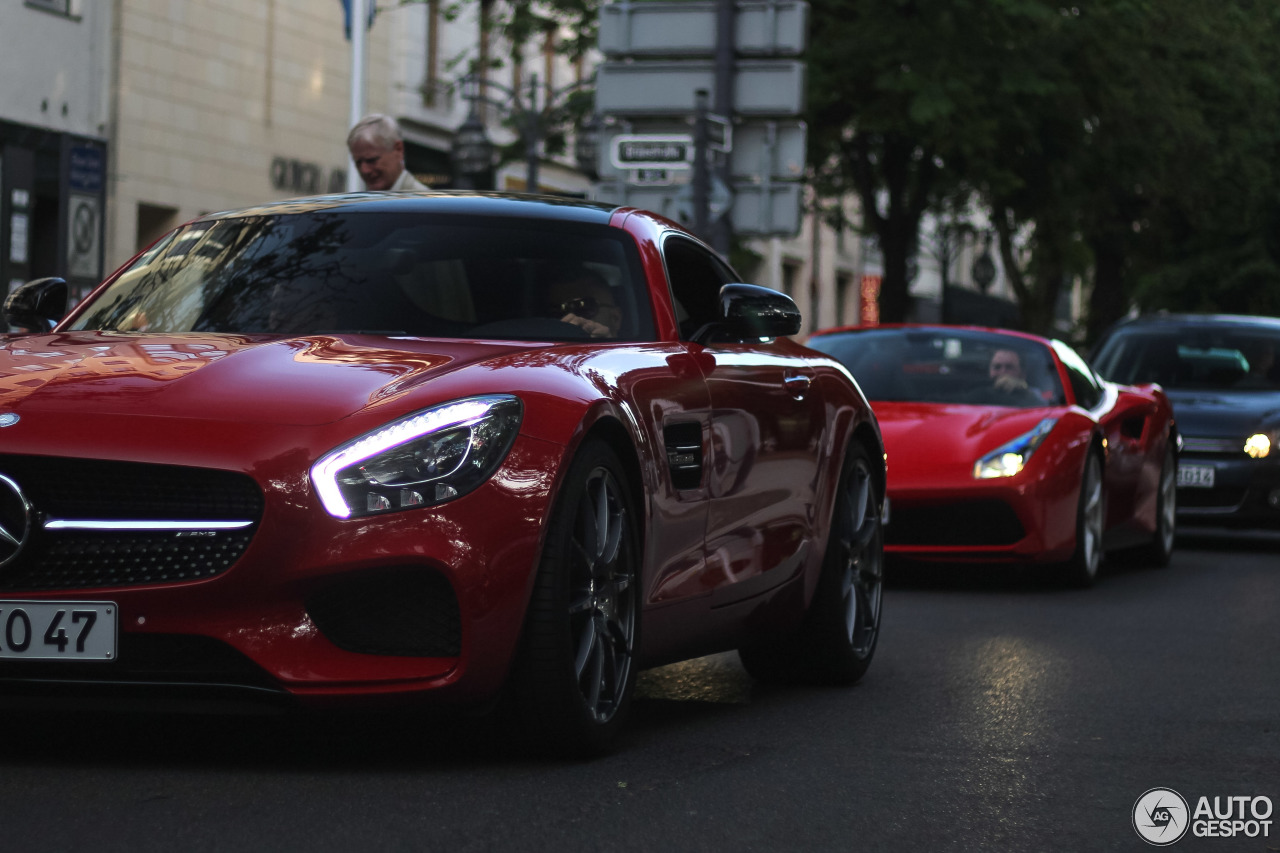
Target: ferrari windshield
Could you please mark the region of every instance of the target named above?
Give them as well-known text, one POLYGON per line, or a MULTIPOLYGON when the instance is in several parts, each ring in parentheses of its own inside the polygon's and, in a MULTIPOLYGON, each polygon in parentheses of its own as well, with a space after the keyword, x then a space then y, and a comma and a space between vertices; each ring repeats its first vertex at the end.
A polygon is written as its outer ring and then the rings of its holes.
POLYGON ((807 344, 838 359, 852 372, 869 401, 973 404, 1030 408, 1062 404, 1064 395, 1052 355, 1046 346, 1031 339, 995 333, 947 328, 886 328, 815 336, 807 344))
POLYGON ((416 213, 310 211, 199 220, 170 234, 141 256, 74 320, 71 329, 161 333, 210 332, 298 335, 345 332, 450 338, 568 340, 579 339, 652 340, 652 315, 636 246, 625 232, 599 225, 504 218, 484 219, 416 213))
POLYGON ((1136 328, 1120 331, 1107 340, 1094 359, 1094 367, 1103 377, 1125 384, 1158 383, 1167 388, 1205 390, 1280 391, 1280 367, 1277 363, 1277 354, 1280 350, 1280 329, 1223 324, 1217 325, 1172 326, 1147 329, 1136 328))

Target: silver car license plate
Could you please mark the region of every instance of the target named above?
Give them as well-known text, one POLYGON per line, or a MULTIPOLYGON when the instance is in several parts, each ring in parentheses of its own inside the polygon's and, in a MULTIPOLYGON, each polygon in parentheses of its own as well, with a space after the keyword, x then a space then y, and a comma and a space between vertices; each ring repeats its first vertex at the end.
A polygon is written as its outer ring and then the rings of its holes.
POLYGON ((1213 488, 1215 484, 1215 469, 1211 466, 1189 465, 1179 465, 1177 487, 1200 488, 1213 488))
POLYGON ((60 660, 114 660, 116 656, 118 607, 113 603, 97 601, 38 601, 0 600, 0 658, 60 660))

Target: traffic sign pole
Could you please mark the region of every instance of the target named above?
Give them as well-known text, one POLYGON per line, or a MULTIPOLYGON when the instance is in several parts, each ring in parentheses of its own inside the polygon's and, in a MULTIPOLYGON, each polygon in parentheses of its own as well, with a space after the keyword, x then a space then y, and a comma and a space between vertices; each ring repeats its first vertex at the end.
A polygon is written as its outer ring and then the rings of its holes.
MULTIPOLYGON (((733 95, 735 48, 735 0, 717 0, 716 43, 716 88, 714 108, 718 116, 731 117, 734 111, 733 95)), ((732 218, 730 213, 725 213, 711 225, 710 241, 713 248, 727 258, 732 242, 732 218)), ((726 186, 731 185, 727 159, 722 156, 716 167, 716 177, 726 186)))
POLYGON ((708 133, 707 129, 708 93, 704 88, 695 93, 694 168, 692 185, 694 214, 694 231, 704 239, 708 239, 710 182, 708 163, 708 133))
POLYGON ((808 4, 802 0, 618 0, 602 4, 599 46, 606 58, 597 71, 597 109, 613 132, 612 156, 601 156, 600 181, 593 192, 596 198, 671 212, 722 254, 729 253, 733 236, 791 236, 799 231, 807 129, 804 124, 805 68, 802 58, 807 32, 808 4), (649 162, 639 158, 648 141, 683 135, 692 122, 694 131, 689 143, 693 156, 684 164, 656 144, 652 150, 658 152, 649 162), (620 151, 618 137, 635 134, 637 144, 620 151))

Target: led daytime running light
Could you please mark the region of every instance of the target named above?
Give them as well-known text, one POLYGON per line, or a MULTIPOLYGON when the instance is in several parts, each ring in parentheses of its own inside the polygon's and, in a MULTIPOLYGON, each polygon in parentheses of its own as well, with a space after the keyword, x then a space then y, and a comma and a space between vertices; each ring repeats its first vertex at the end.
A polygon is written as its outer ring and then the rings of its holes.
POLYGON ((490 412, 494 404, 509 399, 505 397, 483 397, 459 401, 423 411, 371 433, 321 458, 311 469, 312 479, 322 502, 329 513, 340 518, 350 517, 351 513, 336 482, 338 473, 349 466, 362 462, 399 445, 441 430, 474 425, 490 412))

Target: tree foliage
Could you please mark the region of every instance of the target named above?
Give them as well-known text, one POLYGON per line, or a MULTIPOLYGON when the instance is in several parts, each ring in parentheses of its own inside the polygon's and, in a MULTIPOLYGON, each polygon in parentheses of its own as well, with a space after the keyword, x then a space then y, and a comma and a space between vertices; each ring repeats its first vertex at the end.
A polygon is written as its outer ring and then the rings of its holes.
POLYGON ((976 194, 991 214, 1005 268, 1028 327, 1048 332, 1062 288, 1077 276, 1093 284, 1091 329, 1121 316, 1135 298, 1145 307, 1262 309, 1280 301, 1273 230, 1279 217, 1275 167, 1280 120, 1277 92, 1277 4, 1255 0, 1080 0, 1075 7, 1045 0, 812 0, 813 38, 810 54, 811 159, 824 192, 856 191, 862 199, 866 230, 878 236, 885 258, 883 317, 904 320, 910 307, 905 274, 924 211, 944 209, 950 197, 976 194))
POLYGON ((924 212, 972 190, 971 179, 1016 126, 997 106, 1020 96, 1039 97, 1056 92, 1055 65, 1047 62, 1025 40, 1049 14, 1037 0, 815 0, 811 3, 810 78, 809 97, 810 156, 821 193, 855 192, 861 198, 865 230, 877 237, 884 257, 881 316, 890 322, 906 319, 910 307, 908 265, 918 248, 917 235, 924 212))
MULTIPOLYGON (((596 46, 600 0, 439 0, 439 7, 446 20, 455 21, 465 14, 473 14, 477 20, 476 49, 453 58, 451 65, 457 74, 483 75, 492 82, 494 72, 502 68, 522 66, 530 46, 541 45, 549 40, 555 53, 574 63, 585 61, 596 46)), ((540 140, 546 154, 559 155, 565 151, 570 130, 581 124, 593 109, 593 94, 588 86, 572 91, 561 92, 554 103, 529 103, 529 93, 523 89, 513 93, 507 123, 517 136, 513 142, 499 147, 499 161, 509 162, 525 158, 526 152, 524 109, 537 108, 540 140)), ((430 0, 396 0, 395 5, 401 6, 424 3, 430 0)))

